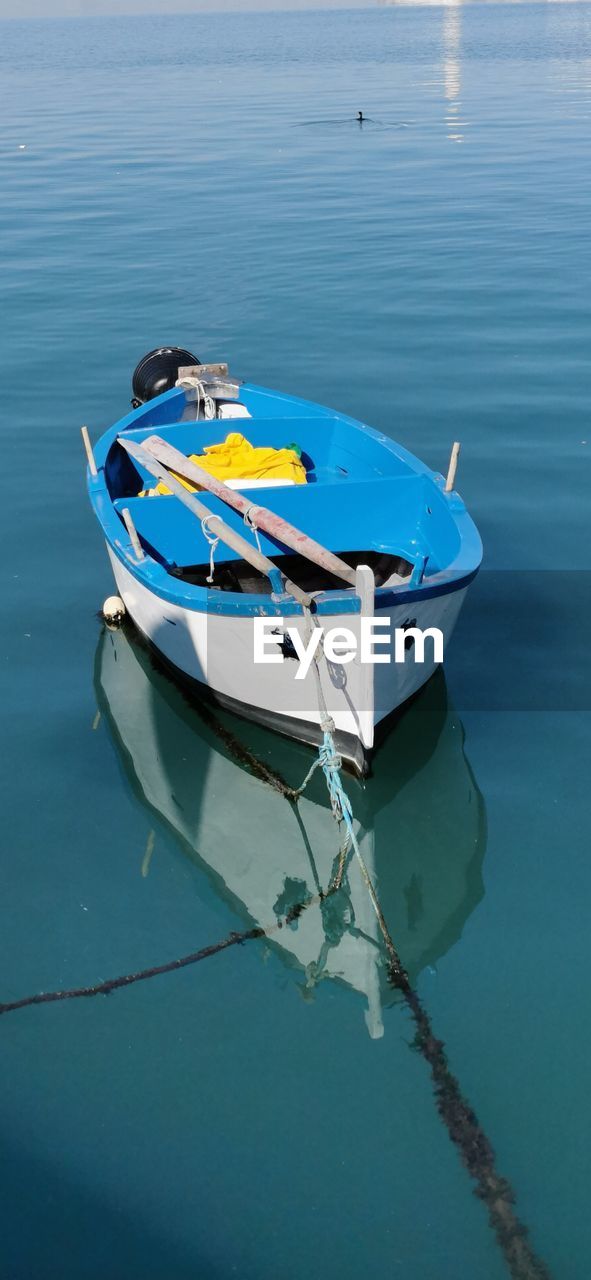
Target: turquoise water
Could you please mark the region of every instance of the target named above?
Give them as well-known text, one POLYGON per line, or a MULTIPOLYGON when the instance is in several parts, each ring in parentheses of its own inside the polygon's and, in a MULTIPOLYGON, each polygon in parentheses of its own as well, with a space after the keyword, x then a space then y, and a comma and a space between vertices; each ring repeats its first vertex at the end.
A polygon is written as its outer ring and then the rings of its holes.
MULTIPOLYGON (((167 961, 255 923, 273 925, 284 902, 329 880, 336 839, 319 782, 296 823, 290 806, 236 761, 236 738, 297 784, 310 764, 307 752, 226 718, 212 724, 185 702, 127 633, 104 634, 95 613, 112 587, 106 557, 86 500, 78 426, 86 420, 94 436, 124 411, 135 361, 160 342, 182 343, 254 380, 339 407, 391 433, 439 470, 454 438, 462 441, 459 486, 483 535, 486 557, 447 666, 391 737, 366 788, 348 784, 394 935, 455 1072, 517 1194, 518 1211, 554 1278, 586 1278, 591 1242, 588 1208, 590 890, 588 778, 591 730, 586 627, 591 618, 589 528, 591 5, 553 4, 381 8, 339 12, 2 24, 1 226, 3 341, 2 875, 1 1000, 85 984, 167 961)), ((108 997, 29 1008, 2 1017, 2 1273, 11 1278, 353 1278, 367 1270, 419 1280, 498 1279, 507 1274, 484 1211, 439 1118, 407 1011, 384 981, 361 891, 350 874, 359 939, 345 929, 327 949, 318 908, 310 907, 295 928, 108 997)))

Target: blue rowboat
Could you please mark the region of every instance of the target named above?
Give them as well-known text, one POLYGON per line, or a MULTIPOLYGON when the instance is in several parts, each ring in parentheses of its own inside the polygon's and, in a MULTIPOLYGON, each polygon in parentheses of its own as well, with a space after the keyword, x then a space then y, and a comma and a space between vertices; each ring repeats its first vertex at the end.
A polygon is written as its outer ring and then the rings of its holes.
POLYGON ((483 552, 479 535, 457 491, 395 441, 346 415, 312 403, 228 377, 227 366, 201 365, 190 353, 167 347, 145 357, 135 372, 133 409, 97 440, 87 473, 89 496, 105 538, 119 595, 134 624, 179 676, 197 684, 219 704, 301 741, 317 744, 329 719, 340 754, 358 773, 367 772, 372 751, 396 712, 432 675, 451 636, 468 588, 478 570, 483 552), (254 447, 285 449, 296 443, 306 472, 306 483, 253 481, 234 479, 231 488, 211 477, 197 464, 204 450, 238 429, 254 447), (141 497, 161 479, 172 493, 141 497))

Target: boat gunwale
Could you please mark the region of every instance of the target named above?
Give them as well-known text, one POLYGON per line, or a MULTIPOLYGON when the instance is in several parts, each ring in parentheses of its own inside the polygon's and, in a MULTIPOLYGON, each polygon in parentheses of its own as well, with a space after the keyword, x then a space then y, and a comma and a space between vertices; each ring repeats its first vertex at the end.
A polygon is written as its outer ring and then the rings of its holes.
MULTIPOLYGON (((136 559, 130 539, 115 507, 106 483, 105 466, 110 451, 120 433, 133 429, 157 430, 173 423, 148 421, 172 400, 179 399, 186 407, 186 398, 181 388, 173 388, 127 414, 104 432, 95 445, 96 477, 87 468, 87 485, 92 506, 111 551, 139 583, 160 599, 189 611, 235 616, 300 616, 303 608, 288 594, 276 595, 224 592, 186 583, 170 574, 167 568, 146 552, 141 562, 136 559)), ((442 596, 467 587, 479 571, 483 543, 459 493, 454 491, 446 497, 449 514, 456 526, 460 540, 458 555, 444 568, 412 585, 406 583, 376 588, 375 611, 442 596)), ((433 471, 396 441, 364 423, 349 416, 298 398, 248 383, 242 386, 243 394, 253 393, 313 411, 311 416, 336 419, 364 433, 407 465, 414 474, 422 475, 438 492, 443 492, 445 483, 442 475, 433 471)), ((360 602, 353 587, 343 587, 314 594, 315 613, 326 615, 352 614, 360 612, 360 602)))

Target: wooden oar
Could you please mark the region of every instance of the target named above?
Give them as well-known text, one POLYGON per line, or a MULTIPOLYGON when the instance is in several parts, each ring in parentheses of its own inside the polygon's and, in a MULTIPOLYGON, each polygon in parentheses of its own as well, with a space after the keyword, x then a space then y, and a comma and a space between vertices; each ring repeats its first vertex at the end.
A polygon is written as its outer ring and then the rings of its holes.
POLYGON ((170 470, 218 497, 243 515, 250 514, 255 525, 269 535, 333 575, 342 579, 350 585, 355 586, 355 570, 326 548, 267 508, 254 503, 210 474, 160 437, 154 435, 143 441, 143 447, 170 470))
POLYGON ((117 439, 126 452, 154 477, 164 481, 173 494, 201 521, 206 520, 208 528, 222 541, 256 569, 268 577, 274 592, 281 594, 284 589, 302 605, 309 607, 311 603, 311 596, 286 578, 284 587, 282 575, 276 565, 243 537, 232 529, 191 493, 160 463, 140 445, 120 435, 117 439))

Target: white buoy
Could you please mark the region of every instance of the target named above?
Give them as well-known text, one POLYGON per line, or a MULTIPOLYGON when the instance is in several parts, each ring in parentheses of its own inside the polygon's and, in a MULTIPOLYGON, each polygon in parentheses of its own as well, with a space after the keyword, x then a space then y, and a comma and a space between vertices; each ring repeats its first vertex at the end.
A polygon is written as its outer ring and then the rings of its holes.
POLYGON ((116 596, 111 596, 106 599, 103 605, 102 613, 106 622, 111 625, 118 625, 122 620, 126 612, 124 603, 120 597, 116 596))

